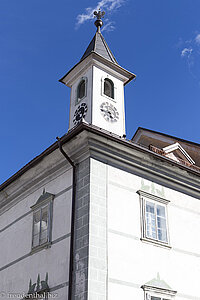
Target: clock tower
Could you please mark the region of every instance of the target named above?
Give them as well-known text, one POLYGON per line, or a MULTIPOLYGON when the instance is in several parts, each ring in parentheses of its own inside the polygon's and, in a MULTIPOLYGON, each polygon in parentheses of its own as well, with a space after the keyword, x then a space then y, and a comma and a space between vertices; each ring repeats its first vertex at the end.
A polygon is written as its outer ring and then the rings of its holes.
POLYGON ((135 75, 121 67, 117 62, 114 56, 108 46, 100 30, 103 24, 102 19, 105 13, 99 10, 97 13, 95 10, 94 14, 97 18, 95 22, 97 30, 93 38, 81 59, 67 74, 60 79, 61 82, 71 88, 70 107, 69 130, 78 125, 83 119, 88 123, 99 127, 103 129, 121 136, 125 135, 125 120, 124 97, 124 86, 130 81, 135 78, 135 75))

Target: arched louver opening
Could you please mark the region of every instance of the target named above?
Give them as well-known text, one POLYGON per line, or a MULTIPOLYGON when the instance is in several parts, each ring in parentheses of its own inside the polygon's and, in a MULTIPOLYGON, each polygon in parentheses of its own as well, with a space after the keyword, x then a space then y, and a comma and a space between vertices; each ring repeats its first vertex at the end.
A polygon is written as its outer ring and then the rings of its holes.
POLYGON ((78 91, 77 96, 78 100, 81 100, 84 96, 85 98, 86 92, 86 82, 83 78, 83 81, 82 79, 78 86, 78 91))
POLYGON ((112 81, 113 80, 111 80, 107 78, 105 79, 104 80, 104 94, 109 97, 114 99, 114 85, 112 81))

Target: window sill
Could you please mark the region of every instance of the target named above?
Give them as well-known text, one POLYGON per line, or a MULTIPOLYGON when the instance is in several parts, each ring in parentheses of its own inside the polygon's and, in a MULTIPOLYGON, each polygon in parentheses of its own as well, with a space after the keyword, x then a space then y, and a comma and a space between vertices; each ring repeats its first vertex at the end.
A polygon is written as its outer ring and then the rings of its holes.
POLYGON ((111 101, 115 103, 117 102, 116 99, 108 96, 103 93, 102 92, 102 96, 111 101))
POLYGON ((44 249, 52 248, 51 247, 51 242, 47 242, 43 244, 32 248, 31 252, 29 253, 32 254, 33 254, 44 249))
POLYGON ((149 239, 144 237, 139 239, 141 240, 141 241, 145 243, 152 244, 152 245, 160 247, 169 249, 170 250, 172 248, 169 244, 163 243, 159 241, 151 239, 149 239))
POLYGON ((86 95, 81 98, 76 99, 75 103, 75 107, 76 106, 82 102, 86 97, 86 95))

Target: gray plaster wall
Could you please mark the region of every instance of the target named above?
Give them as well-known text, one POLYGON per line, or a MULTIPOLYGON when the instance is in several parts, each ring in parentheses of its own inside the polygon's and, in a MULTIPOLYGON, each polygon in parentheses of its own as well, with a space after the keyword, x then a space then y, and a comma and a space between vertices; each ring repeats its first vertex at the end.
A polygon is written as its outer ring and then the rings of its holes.
POLYGON ((48 164, 46 159, 26 174, 26 173, 16 182, 5 191, 1 193, 1 200, 7 194, 8 204, 0 209, 0 295, 3 300, 9 298, 9 293, 19 294, 28 292, 30 278, 34 284, 37 279, 38 273, 43 281, 48 271, 50 291, 57 293, 57 299, 66 300, 68 296, 69 267, 71 227, 72 174, 72 170, 60 153, 58 152, 48 156, 48 164), (32 223, 33 219, 32 212, 30 207, 35 204, 45 188, 46 191, 55 195, 53 202, 52 235, 52 243, 50 248, 44 248, 37 252, 31 252, 32 238, 32 223), (31 178, 32 171, 32 185, 25 190, 23 188, 31 178), (36 174, 41 176, 35 183, 36 174))

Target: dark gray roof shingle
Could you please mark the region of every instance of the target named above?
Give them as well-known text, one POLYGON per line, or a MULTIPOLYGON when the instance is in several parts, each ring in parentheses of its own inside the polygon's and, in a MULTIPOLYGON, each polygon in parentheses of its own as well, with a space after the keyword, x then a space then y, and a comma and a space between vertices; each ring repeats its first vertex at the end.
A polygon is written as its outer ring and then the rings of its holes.
POLYGON ((117 62, 114 56, 108 46, 103 36, 100 32, 96 32, 95 35, 89 45, 82 57, 81 60, 82 60, 88 56, 91 52, 95 52, 108 60, 116 64, 117 64, 117 62))

